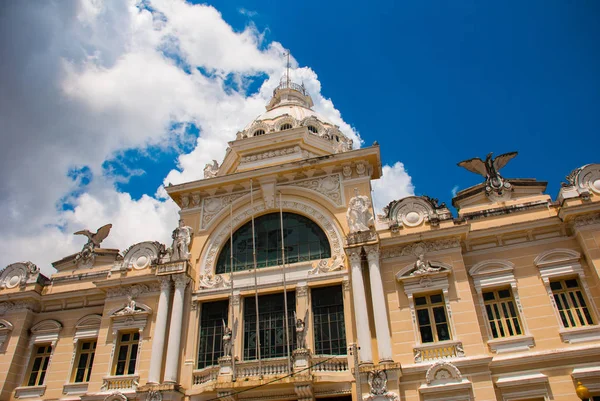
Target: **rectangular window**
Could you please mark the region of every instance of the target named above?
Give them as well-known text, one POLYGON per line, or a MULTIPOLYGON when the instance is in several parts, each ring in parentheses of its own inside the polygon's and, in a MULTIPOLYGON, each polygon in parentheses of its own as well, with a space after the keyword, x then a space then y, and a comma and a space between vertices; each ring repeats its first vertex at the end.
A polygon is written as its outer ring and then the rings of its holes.
POLYGON ((498 338, 518 335, 522 335, 522 330, 514 300, 510 289, 503 289, 483 293, 484 305, 493 338, 498 338))
MULTIPOLYGON (((264 295, 258 298, 260 330, 260 346, 261 358, 270 358, 287 356, 287 348, 285 332, 284 299, 283 293, 278 294, 264 295)), ((244 359, 247 360, 257 359, 256 344, 256 310, 255 298, 252 296, 244 298, 244 359)), ((296 340, 294 331, 295 292, 287 292, 287 298, 288 312, 287 316, 288 322, 288 336, 290 347, 290 352, 294 350, 296 340)))
POLYGON ((421 343, 426 343, 449 340, 451 339, 443 294, 439 293, 425 296, 415 297, 415 306, 421 339, 421 343))
POLYGON ((117 376, 124 375, 133 375, 135 373, 139 342, 139 332, 130 332, 126 333, 119 333, 119 340, 117 346, 117 351, 113 374, 117 376))
POLYGON ((549 282, 561 320, 565 328, 578 327, 595 324, 590 313, 583 293, 578 280, 575 278, 549 282))
POLYGON ((228 321, 228 310, 229 304, 226 299, 225 301, 209 302, 203 303, 201 307, 200 335, 199 340, 198 363, 198 369, 218 364, 218 358, 224 355, 223 348, 223 321, 226 325, 228 321))
POLYGON ((27 381, 27 386, 39 386, 44 384, 47 369, 51 355, 52 351, 51 345, 46 344, 42 345, 35 345, 33 352, 33 359, 27 381))
POLYGON ((95 340, 90 340, 88 341, 79 341, 76 362, 73 381, 77 383, 84 382, 89 382, 93 364, 95 353, 97 341, 95 340))
POLYGON ((311 289, 312 306, 314 326, 315 353, 318 355, 347 355, 343 301, 343 294, 341 286, 334 286, 311 289))

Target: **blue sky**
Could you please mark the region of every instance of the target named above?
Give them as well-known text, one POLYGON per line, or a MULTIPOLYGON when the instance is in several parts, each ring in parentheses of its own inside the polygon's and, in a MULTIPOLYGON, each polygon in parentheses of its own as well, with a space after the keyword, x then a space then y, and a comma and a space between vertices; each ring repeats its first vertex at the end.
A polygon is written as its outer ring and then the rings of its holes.
POLYGON ((437 197, 449 203, 453 186, 464 188, 479 183, 481 178, 456 166, 456 162, 473 157, 483 157, 489 152, 501 153, 516 150, 520 154, 504 170, 505 176, 531 178, 548 181, 548 193, 555 197, 563 179, 572 169, 588 163, 599 162, 600 126, 600 1, 394 1, 363 4, 338 1, 269 2, 261 1, 210 1, 236 30, 251 22, 266 33, 266 39, 277 41, 290 49, 300 65, 310 66, 319 76, 323 95, 332 99, 346 121, 358 130, 366 145, 379 141, 384 163, 403 162, 413 181, 416 193, 437 197))
POLYGON ((49 274, 51 262, 80 250, 85 241, 71 233, 84 228, 92 230, 110 222, 114 226, 104 246, 122 249, 145 240, 168 242, 178 219, 178 207, 165 195, 163 185, 201 179, 205 163, 221 158, 234 134, 261 113, 284 70, 284 49, 292 51, 294 80, 303 80, 314 100, 315 110, 366 146, 379 141, 385 174, 375 192, 379 206, 410 193, 427 194, 450 204, 453 188, 462 189, 481 182, 481 178, 455 165, 464 159, 517 150, 520 154, 502 170, 506 177, 523 177, 549 181, 548 193, 555 197, 564 178, 572 169, 598 160, 600 117, 600 3, 596 1, 450 2, 423 1, 383 2, 353 5, 348 2, 222 1, 192 5, 181 0, 146 0, 131 7, 127 2, 102 0, 46 1, 42 2, 0 2, 0 86, 0 209, 0 267, 19 260, 31 260, 49 274))

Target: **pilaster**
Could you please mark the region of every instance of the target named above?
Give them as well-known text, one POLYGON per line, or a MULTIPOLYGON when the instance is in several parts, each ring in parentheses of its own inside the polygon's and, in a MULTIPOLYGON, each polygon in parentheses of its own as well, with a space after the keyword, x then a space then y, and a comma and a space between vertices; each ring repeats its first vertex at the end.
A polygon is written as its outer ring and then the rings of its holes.
POLYGON ((352 289, 354 304, 355 325, 357 334, 358 346, 360 347, 359 358, 360 363, 373 363, 371 344, 371 336, 368 321, 368 315, 364 282, 362 274, 362 262, 361 247, 356 247, 345 250, 349 258, 351 267, 352 289))
POLYGON ((184 274, 173 275, 175 290, 173 301, 169 334, 168 347, 166 360, 165 375, 164 381, 168 383, 177 383, 179 368, 179 359, 181 351, 180 347, 181 341, 181 332, 183 320, 183 314, 185 291, 190 279, 184 274))
POLYGON ((379 259, 380 254, 378 245, 364 246, 368 259, 372 301, 379 357, 379 362, 388 362, 393 360, 390 332, 388 325, 388 319, 387 308, 381 275, 379 259))

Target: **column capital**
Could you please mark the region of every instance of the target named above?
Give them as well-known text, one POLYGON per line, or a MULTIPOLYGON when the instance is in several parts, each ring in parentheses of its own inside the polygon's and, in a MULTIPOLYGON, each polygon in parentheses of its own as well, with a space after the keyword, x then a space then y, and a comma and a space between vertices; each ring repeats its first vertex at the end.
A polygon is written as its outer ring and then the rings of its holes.
POLYGON ((160 276, 159 278, 160 286, 161 290, 166 290, 170 289, 171 285, 171 280, 169 276, 160 276))
POLYGON ((353 248, 349 248, 345 249, 345 251, 352 265, 355 265, 360 263, 361 259, 361 252, 362 248, 360 247, 355 247, 353 248))
POLYGON ((364 246, 364 249, 367 256, 367 258, 369 262, 378 261, 380 256, 379 245, 370 245, 368 246, 364 246))
POLYGON ((185 289, 188 284, 190 280, 189 277, 184 274, 180 274, 172 276, 174 283, 176 289, 185 289))

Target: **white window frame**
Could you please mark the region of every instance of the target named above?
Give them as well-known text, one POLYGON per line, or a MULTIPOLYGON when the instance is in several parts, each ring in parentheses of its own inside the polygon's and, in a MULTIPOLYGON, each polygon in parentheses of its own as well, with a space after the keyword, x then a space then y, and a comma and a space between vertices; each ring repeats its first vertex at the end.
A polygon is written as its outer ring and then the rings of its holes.
POLYGON ((0 353, 4 353, 6 351, 8 340, 12 331, 14 327, 13 326, 9 321, 2 319, 0 319, 0 353))
POLYGON ((47 376, 50 371, 52 364, 52 360, 54 355, 60 332, 63 327, 61 323, 55 320, 49 319, 39 322, 30 328, 31 336, 27 350, 27 357, 22 374, 19 381, 21 385, 15 389, 15 398, 27 398, 42 397, 46 389, 46 384, 35 386, 27 386, 23 385, 26 377, 30 372, 32 356, 35 345, 50 344, 52 349, 46 371, 47 373, 44 382, 46 382, 47 376))
POLYGON ((523 310, 520 299, 516 280, 514 276, 514 264, 509 261, 498 259, 493 259, 482 261, 477 263, 469 269, 469 275, 472 277, 474 286, 477 294, 479 306, 483 317, 488 338, 487 342, 492 352, 499 353, 527 351, 534 346, 534 339, 529 330, 523 310), (523 334, 519 335, 494 338, 490 328, 482 292, 495 291, 510 287, 517 310, 522 328, 523 334))
POLYGON ((584 270, 580 262, 582 256, 579 252, 569 249, 559 248, 543 252, 534 259, 534 264, 538 269, 551 303, 558 324, 560 328, 559 333, 563 342, 570 343, 576 343, 594 341, 600 340, 600 326, 597 322, 600 317, 588 286, 584 270), (566 279, 576 277, 580 284, 592 315, 597 324, 580 327, 565 328, 562 323, 550 284, 551 280, 556 279, 566 279))
POLYGON ((141 353, 144 342, 143 332, 147 324, 149 316, 152 314, 152 309, 148 306, 140 302, 136 302, 134 312, 127 311, 127 305, 121 306, 113 310, 108 314, 111 320, 113 341, 112 346, 110 361, 106 375, 103 379, 103 383, 101 387, 101 391, 111 391, 114 382, 120 381, 128 379, 132 384, 130 387, 121 389, 124 392, 135 392, 139 382, 139 370, 141 353), (135 374, 131 375, 112 376, 112 373, 115 362, 115 353, 120 333, 126 331, 131 332, 138 329, 139 335, 135 374))
MULTIPOLYGON (((415 268, 414 262, 399 271, 396 275, 396 280, 403 284, 403 288, 405 293, 408 298, 415 340, 415 348, 420 349, 424 349, 437 348, 441 346, 450 347, 456 347, 458 356, 464 356, 464 352, 462 346, 462 342, 457 339, 457 332, 453 320, 451 307, 449 299, 449 282, 448 277, 451 272, 451 266, 437 261, 433 265, 440 267, 439 271, 423 274, 415 275, 411 275, 415 268), (429 343, 422 343, 420 335, 418 322, 416 316, 416 310, 414 300, 415 296, 427 295, 441 291, 443 296, 448 324, 452 338, 451 340, 441 341, 429 343)), ((420 357, 415 354, 415 362, 421 362, 420 357)))
POLYGON ((63 387, 63 393, 69 395, 86 393, 88 388, 88 382, 73 382, 75 364, 78 358, 79 344, 80 340, 97 340, 99 336, 99 332, 102 316, 98 314, 92 314, 82 317, 76 324, 76 331, 73 340, 73 352, 71 362, 70 371, 67 381, 63 387))

